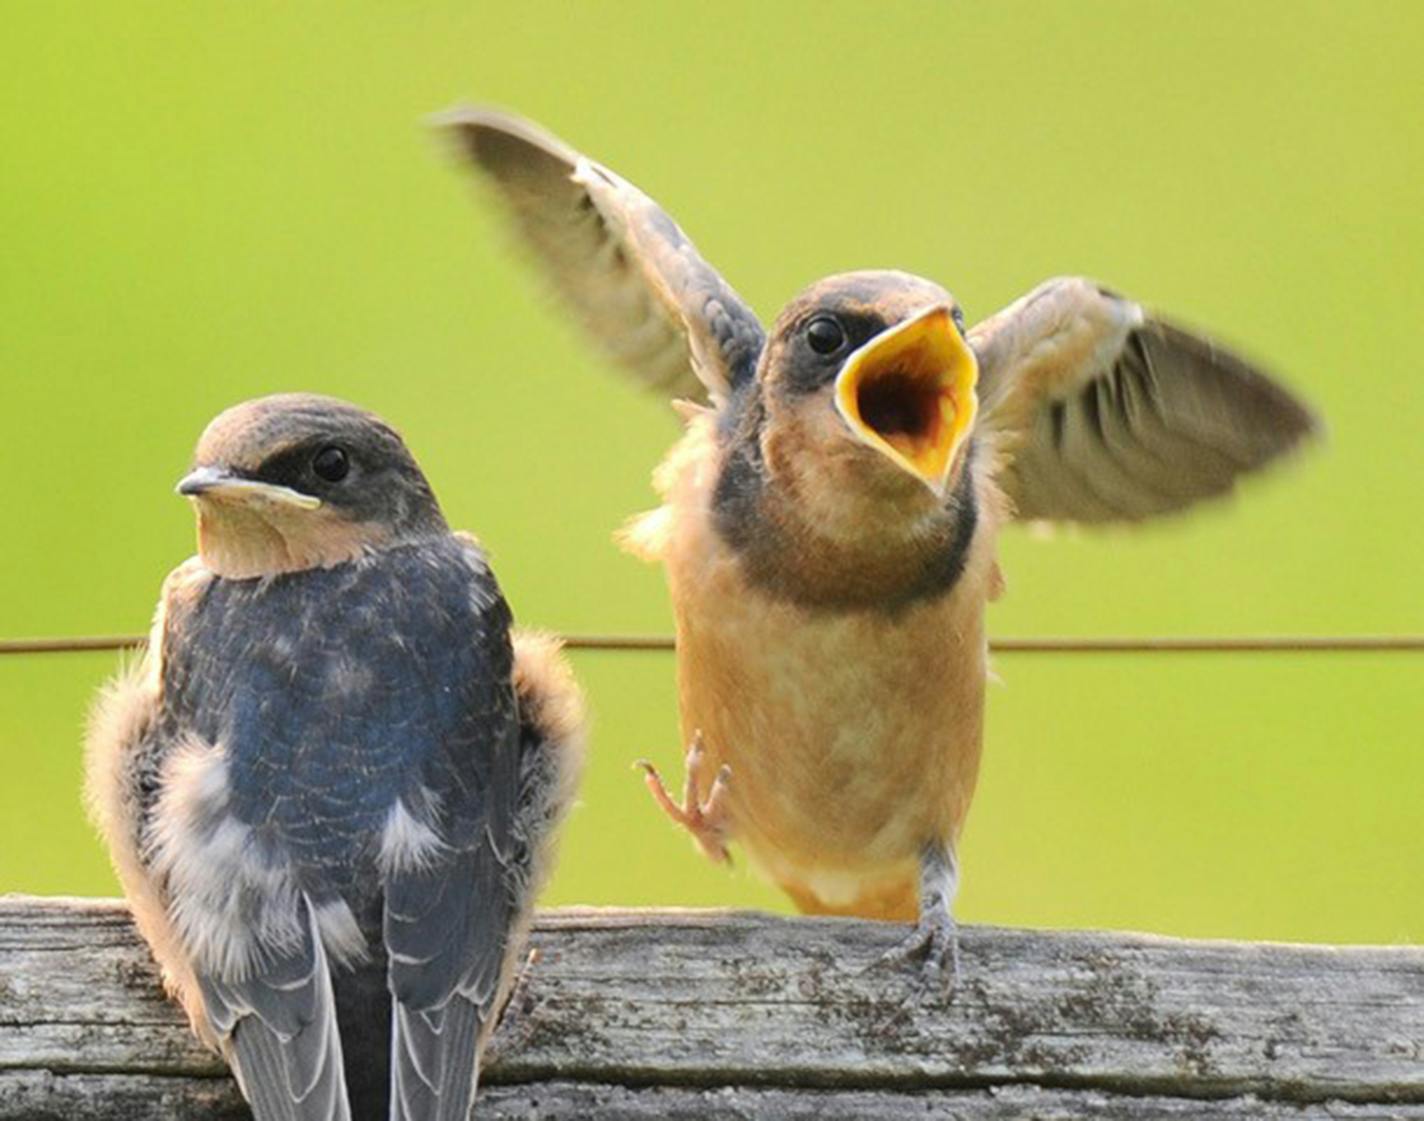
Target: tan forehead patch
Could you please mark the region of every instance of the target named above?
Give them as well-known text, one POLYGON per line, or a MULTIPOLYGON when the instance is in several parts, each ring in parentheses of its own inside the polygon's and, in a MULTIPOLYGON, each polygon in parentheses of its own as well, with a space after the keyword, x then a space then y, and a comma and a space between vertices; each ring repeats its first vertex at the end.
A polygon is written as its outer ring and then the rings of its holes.
POLYGON ((861 271, 828 277, 811 285, 786 307, 779 318, 779 326, 792 322, 818 307, 853 315, 876 315, 889 322, 896 322, 933 304, 944 303, 952 307, 957 306, 952 296, 938 284, 915 275, 896 271, 861 271))
POLYGON ((283 394, 247 401, 226 410, 211 422, 199 440, 194 459, 198 465, 222 466, 239 470, 254 470, 265 460, 326 429, 334 431, 355 421, 380 423, 373 415, 337 399, 305 394, 283 394))

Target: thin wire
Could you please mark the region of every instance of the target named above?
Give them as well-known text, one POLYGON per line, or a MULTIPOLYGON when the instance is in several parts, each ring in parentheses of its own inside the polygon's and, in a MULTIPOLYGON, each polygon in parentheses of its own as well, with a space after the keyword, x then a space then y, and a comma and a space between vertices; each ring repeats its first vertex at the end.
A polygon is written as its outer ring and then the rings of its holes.
MULTIPOLYGON (((1267 635, 1234 637, 1212 636, 998 638, 991 642, 991 651, 1000 654, 1128 654, 1211 653, 1424 653, 1424 635, 1292 636, 1267 635)), ((147 640, 142 634, 18 639, 0 639, 0 655, 13 655, 116 651, 141 647, 147 640)), ((671 651, 675 645, 669 636, 578 634, 564 637, 565 646, 571 650, 625 651, 671 651)))

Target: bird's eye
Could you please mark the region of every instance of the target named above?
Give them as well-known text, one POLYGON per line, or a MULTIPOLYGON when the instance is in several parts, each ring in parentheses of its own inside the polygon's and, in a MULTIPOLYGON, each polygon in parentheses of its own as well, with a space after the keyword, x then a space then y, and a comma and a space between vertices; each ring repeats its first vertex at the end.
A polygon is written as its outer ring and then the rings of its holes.
POLYGON ((845 341, 845 332, 837 320, 829 316, 818 316, 810 321, 806 328, 806 337, 813 351, 822 355, 829 355, 840 349, 845 341))
POLYGON ((312 470, 320 478, 328 482, 336 483, 344 479, 349 472, 350 466, 349 458, 345 450, 335 445, 327 445, 317 452, 311 463, 312 470))

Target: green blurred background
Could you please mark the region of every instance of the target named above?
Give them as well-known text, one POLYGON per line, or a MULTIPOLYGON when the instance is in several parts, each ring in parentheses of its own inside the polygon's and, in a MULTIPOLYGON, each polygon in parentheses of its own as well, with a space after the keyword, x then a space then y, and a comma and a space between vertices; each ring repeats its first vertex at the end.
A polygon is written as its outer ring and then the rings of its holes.
MULTIPOLYGON (((1424 631, 1419 487, 1424 478, 1423 5, 1412 3, 766 4, 7 3, 0 59, 0 500, 4 527, 0 636, 141 631, 164 573, 192 550, 191 513, 171 491, 206 420, 239 398, 305 388, 356 399, 401 426, 457 524, 480 532, 522 620, 568 631, 668 632, 662 575, 616 552, 610 532, 651 500, 648 472, 678 430, 669 408, 615 379, 541 299, 537 283, 421 124, 457 99, 504 104, 542 121, 658 197, 764 316, 816 276, 855 267, 898 266, 942 280, 976 318, 1056 272, 1083 272, 1212 330, 1279 370, 1328 417, 1329 444, 1243 491, 1238 501, 1139 532, 1006 536, 1009 595, 990 615, 995 635, 1424 631)), ((965 842, 962 916, 973 922, 1103 926, 1256 938, 1415 942, 1424 938, 1424 657, 1400 656, 1000 657, 984 774, 965 842)), ((547 902, 785 906, 748 872, 712 868, 652 808, 629 763, 644 754, 679 772, 670 655, 578 654, 597 718, 591 768, 547 902)), ((115 885, 77 802, 86 701, 117 659, 71 655, 0 658, 0 890, 109 894, 115 885)))

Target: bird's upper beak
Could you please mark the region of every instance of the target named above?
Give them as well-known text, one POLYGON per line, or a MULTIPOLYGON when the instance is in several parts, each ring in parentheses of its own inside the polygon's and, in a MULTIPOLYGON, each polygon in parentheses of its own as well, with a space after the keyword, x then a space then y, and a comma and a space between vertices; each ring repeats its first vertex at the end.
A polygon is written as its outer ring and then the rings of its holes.
POLYGON ((261 503, 286 506, 312 511, 322 505, 321 499, 291 488, 244 477, 222 467, 202 466, 195 469, 179 481, 175 489, 178 494, 192 498, 208 498, 237 503, 261 503))
POLYGON ((977 411, 977 359, 957 329, 948 305, 934 305, 879 334, 849 356, 835 379, 835 406, 854 435, 927 484, 938 495, 943 495, 956 453, 971 428, 977 411))

